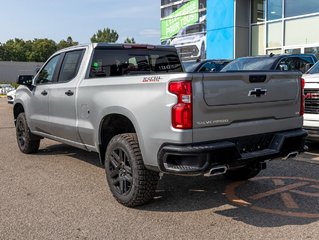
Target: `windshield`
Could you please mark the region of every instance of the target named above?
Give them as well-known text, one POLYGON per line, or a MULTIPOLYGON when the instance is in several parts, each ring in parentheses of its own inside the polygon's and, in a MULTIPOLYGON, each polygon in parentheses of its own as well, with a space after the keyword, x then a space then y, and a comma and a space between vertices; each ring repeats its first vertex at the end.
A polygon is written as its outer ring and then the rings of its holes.
POLYGON ((233 61, 226 66, 221 70, 221 72, 232 71, 253 70, 271 70, 271 68, 276 60, 276 58, 266 57, 253 57, 251 58, 240 58, 233 61))
POLYGON ((308 74, 315 74, 319 73, 319 60, 312 68, 311 67, 307 73, 308 74))

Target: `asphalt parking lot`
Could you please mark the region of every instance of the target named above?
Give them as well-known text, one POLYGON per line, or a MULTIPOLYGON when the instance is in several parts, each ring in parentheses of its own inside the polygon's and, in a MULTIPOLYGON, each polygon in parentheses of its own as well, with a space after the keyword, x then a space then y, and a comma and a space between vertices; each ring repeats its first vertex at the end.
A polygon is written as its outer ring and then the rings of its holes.
POLYGON ((290 160, 276 160, 269 163, 267 169, 254 179, 244 182, 229 182, 220 177, 207 178, 203 177, 194 177, 190 178, 165 175, 159 184, 156 198, 150 204, 134 209, 123 207, 115 201, 106 185, 104 170, 100 164, 96 153, 90 153, 49 140, 42 140, 39 153, 32 155, 24 155, 17 149, 12 113, 12 105, 7 104, 4 98, 0 99, 0 239, 255 239, 319 239, 319 144, 309 144, 309 152, 290 160))

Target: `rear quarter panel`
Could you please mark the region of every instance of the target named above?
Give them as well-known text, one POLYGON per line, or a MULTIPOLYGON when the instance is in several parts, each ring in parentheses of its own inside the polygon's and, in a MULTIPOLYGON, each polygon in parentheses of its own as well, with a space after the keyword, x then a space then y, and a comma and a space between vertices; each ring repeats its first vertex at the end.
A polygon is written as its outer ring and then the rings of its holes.
POLYGON ((168 92, 168 85, 169 81, 178 80, 185 80, 188 76, 184 74, 177 74, 155 75, 158 81, 152 82, 147 81, 148 78, 152 78, 155 76, 137 76, 100 78, 84 79, 78 89, 78 96, 77 107, 79 111, 78 127, 83 142, 92 147, 98 149, 98 144, 101 142, 99 129, 103 119, 110 114, 120 114, 125 116, 130 119, 134 126, 137 133, 140 146, 143 158, 146 165, 150 165, 157 166, 157 154, 160 147, 164 142, 177 143, 192 143, 192 130, 184 131, 173 129, 171 125, 171 108, 177 101, 176 96, 168 92))

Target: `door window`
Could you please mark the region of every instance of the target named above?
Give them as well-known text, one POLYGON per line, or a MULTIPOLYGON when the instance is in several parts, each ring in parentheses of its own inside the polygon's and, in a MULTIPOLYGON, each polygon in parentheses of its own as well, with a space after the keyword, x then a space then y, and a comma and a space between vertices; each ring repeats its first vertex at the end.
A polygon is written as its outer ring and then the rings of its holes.
POLYGON ((39 84, 43 84, 52 83, 54 79, 54 76, 56 69, 60 56, 61 55, 57 55, 55 56, 49 60, 49 61, 45 66, 40 72, 37 78, 36 83, 39 84))
POLYGON ((65 55, 62 64, 58 79, 58 82, 67 82, 71 80, 77 75, 80 65, 81 61, 83 56, 84 50, 76 50, 78 51, 73 51, 65 53, 65 55))

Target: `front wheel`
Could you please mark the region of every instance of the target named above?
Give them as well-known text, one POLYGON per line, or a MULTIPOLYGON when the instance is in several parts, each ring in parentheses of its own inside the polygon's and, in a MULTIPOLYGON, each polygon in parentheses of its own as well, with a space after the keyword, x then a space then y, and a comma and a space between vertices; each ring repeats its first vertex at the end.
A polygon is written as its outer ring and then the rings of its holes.
POLYGON ((113 137, 107 147, 105 158, 105 170, 109 187, 113 195, 118 202, 128 207, 133 207, 147 203, 153 198, 159 178, 159 174, 145 168, 139 146, 136 134, 130 133, 122 134, 113 137))
POLYGON ((28 126, 26 118, 25 113, 21 112, 18 116, 16 120, 16 135, 18 146, 21 152, 28 154, 34 153, 38 151, 40 144, 40 138, 32 134, 28 126))
POLYGON ((243 180, 247 180, 254 177, 260 173, 261 169, 260 164, 250 164, 243 167, 236 169, 232 169, 227 171, 224 175, 224 176, 226 179, 238 181, 243 180))

